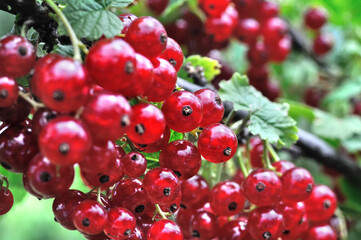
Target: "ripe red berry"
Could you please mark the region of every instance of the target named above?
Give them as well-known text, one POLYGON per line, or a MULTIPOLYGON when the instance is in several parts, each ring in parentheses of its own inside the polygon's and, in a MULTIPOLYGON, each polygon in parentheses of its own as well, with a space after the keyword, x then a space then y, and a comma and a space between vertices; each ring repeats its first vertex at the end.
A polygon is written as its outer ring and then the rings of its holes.
POLYGON ((319 29, 326 23, 328 18, 327 13, 325 10, 325 9, 318 7, 314 7, 307 9, 307 10, 304 16, 304 21, 306 26, 314 30, 318 30, 319 29))
POLYGON ((35 111, 35 112, 32 119, 32 125, 31 127, 34 134, 34 135, 38 137, 43 128, 53 119, 57 117, 60 114, 55 111, 45 108, 40 108, 35 111))
POLYGON ((224 107, 221 99, 217 93, 209 89, 202 89, 197 91, 193 94, 195 95, 199 98, 203 106, 203 116, 202 120, 199 124, 200 127, 206 127, 214 123, 218 123, 222 120, 224 113, 224 107))
POLYGON ((167 45, 165 50, 164 51, 160 56, 160 58, 162 58, 168 60, 178 73, 183 63, 184 58, 183 53, 181 48, 177 42, 171 38, 168 37, 167 45))
POLYGON ((236 27, 238 19, 238 14, 236 10, 233 6, 229 5, 225 11, 218 17, 212 17, 208 18, 205 24, 205 32, 209 35, 213 36, 213 40, 216 42, 220 42, 228 40, 236 27))
POLYGON ((5 214, 10 211, 13 205, 14 201, 13 195, 10 189, 4 188, 6 187, 1 187, 0 192, 0 216, 5 214))
POLYGON ((282 240, 291 240, 298 239, 304 235, 309 228, 309 222, 305 213, 304 215, 300 222, 294 227, 290 230, 285 229, 283 232, 281 236, 282 238, 282 240))
POLYGON ((210 195, 210 205, 212 209, 216 215, 227 216, 232 216, 238 214, 243 208, 246 198, 241 194, 241 189, 238 183, 230 181, 223 181, 216 184, 213 188, 210 195))
POLYGON ((259 206, 270 206, 275 204, 279 201, 280 197, 281 189, 281 182, 279 178, 276 173, 270 170, 264 169, 255 169, 249 174, 243 183, 243 192, 246 197, 250 202, 259 206))
POLYGON ((265 64, 269 61, 269 53, 267 48, 264 42, 258 42, 254 45, 250 46, 250 47, 247 53, 247 57, 251 64, 252 65, 257 66, 261 66, 265 64))
POLYGON ((203 115, 203 106, 200 100, 192 93, 185 91, 178 91, 169 96, 163 104, 162 109, 166 122, 168 127, 178 132, 189 132, 193 130, 198 127, 202 119, 203 115))
POLYGON ((254 19, 250 18, 245 18, 247 19, 241 19, 239 20, 235 29, 235 36, 241 41, 249 45, 251 45, 257 42, 257 38, 260 32, 260 25, 258 21, 254 19))
POLYGON ((226 161, 230 159, 235 153, 237 149, 238 144, 238 140, 235 134, 231 129, 226 126, 222 124, 217 123, 210 125, 202 131, 198 138, 198 149, 203 157, 208 161, 215 163, 221 163, 226 161))
POLYGON ((87 56, 85 64, 93 81, 105 89, 115 91, 121 90, 129 86, 131 82, 131 78, 134 76, 136 65, 136 61, 135 52, 129 44, 121 39, 117 38, 115 39, 103 39, 94 44, 90 50, 87 56))
POLYGON ((36 57, 35 51, 33 45, 25 38, 20 36, 14 35, 10 35, 5 37, 0 40, 0 74, 4 76, 12 77, 13 78, 17 78, 28 74, 33 67, 35 63, 36 57))
POLYGON ((284 37, 277 43, 269 46, 269 57, 270 61, 278 63, 283 63, 281 62, 285 61, 291 50, 292 45, 290 37, 286 35, 285 37, 284 37))
POLYGON ((283 226, 285 230, 290 230, 297 226, 302 220, 304 216, 306 211, 304 202, 282 202, 276 207, 278 207, 283 216, 283 226))
POLYGON ((227 8, 230 2, 230 0, 201 0, 203 1, 198 1, 200 2, 203 9, 206 13, 208 16, 215 17, 219 17, 227 8))
POLYGON ((146 144, 152 143, 158 140, 164 132, 166 125, 165 119, 163 113, 157 108, 153 105, 144 103, 140 103, 133 106, 132 109, 133 113, 133 117, 131 123, 127 132, 127 134, 130 140, 141 143, 146 144))
POLYGON ((286 34, 288 30, 288 26, 286 22, 280 18, 276 17, 274 18, 268 19, 263 25, 261 31, 262 34, 266 43, 271 44, 279 42, 286 34))
POLYGON ((168 144, 170 137, 170 131, 169 127, 166 127, 164 132, 158 140, 150 144, 145 144, 133 142, 133 143, 138 150, 142 152, 151 153, 157 152, 161 150, 168 144))
POLYGON ((328 187, 325 185, 315 185, 312 192, 311 196, 306 200, 305 201, 306 209, 306 213, 309 220, 312 221, 317 222, 326 221, 330 218, 331 218, 335 211, 337 206, 337 200, 336 196, 332 190, 328 187))
POLYGON ((259 16, 260 21, 263 22, 271 18, 277 17, 279 13, 279 7, 275 2, 267 1, 262 1, 260 4, 260 8, 258 9, 259 13, 258 18, 259 16))
POLYGON ((18 85, 14 79, 7 77, 3 76, 5 77, 0 77, 0 107, 8 107, 15 103, 19 95, 18 94, 18 85))
POLYGON ((29 115, 32 108, 30 104, 25 100, 21 97, 18 97, 15 103, 8 107, 0 108, 0 121, 13 125, 15 125, 19 124, 27 119, 29 115))
POLYGON ((130 25, 136 18, 137 20, 137 16, 136 16, 133 14, 127 13, 123 13, 125 14, 121 14, 118 16, 120 20, 121 20, 123 24, 123 28, 121 32, 122 34, 126 34, 126 32, 127 32, 130 25))
POLYGON ((314 184, 313 176, 306 169, 296 167, 298 168, 293 168, 288 170, 284 172, 281 178, 282 186, 282 195, 285 201, 292 201, 297 202, 306 200, 311 195, 314 184))
POLYGON ((282 174, 288 170, 295 167, 295 166, 292 162, 285 160, 279 160, 281 161, 277 161, 271 164, 273 165, 271 166, 275 167, 275 171, 280 173, 282 174))
POLYGON ((143 180, 143 184, 144 190, 146 194, 153 203, 160 204, 165 204, 171 202, 177 198, 180 192, 180 186, 179 181, 177 177, 171 170, 164 168, 159 167, 152 169, 146 173, 143 180))
POLYGON ((246 228, 247 224, 247 219, 241 218, 239 219, 227 222, 220 230, 219 239, 220 240, 246 240, 246 236, 247 232, 246 228))
POLYGON ((309 240, 334 240, 338 239, 338 238, 335 232, 330 225, 318 225, 310 227, 305 235, 302 239, 309 240))
POLYGON ((115 207, 115 208, 110 209, 108 213, 108 222, 104 230, 105 233, 108 237, 121 240, 122 239, 128 239, 128 238, 134 230, 136 226, 136 220, 133 214, 128 210, 124 208, 119 207, 115 207))
POLYGON ((262 168, 264 167, 263 160, 263 150, 264 152, 263 144, 262 140, 258 138, 252 138, 250 142, 251 147, 252 147, 250 151, 250 162, 252 167, 255 168, 262 168))
POLYGON ((211 213, 205 211, 199 210, 191 219, 191 228, 190 226, 192 236, 194 239, 203 240, 207 240, 212 239, 217 236, 218 232, 219 224, 217 219, 215 215, 211 213))
POLYGON ((201 176, 200 175, 196 175, 186 180, 181 182, 181 189, 182 195, 181 202, 182 206, 186 209, 198 209, 202 207, 208 201, 210 193, 210 189, 209 189, 207 181, 201 176))
POLYGON ((124 168, 124 172, 128 177, 137 178, 143 175, 147 167, 147 159, 140 153, 135 152, 131 152, 122 157, 122 161, 124 168))
POLYGON ((159 163, 161 167, 170 169, 177 175, 180 180, 186 180, 192 177, 197 173, 201 166, 201 156, 196 146, 194 146, 191 142, 184 140, 177 140, 172 142, 171 142, 163 148, 160 154, 159 159, 159 163))
POLYGON ((146 0, 146 3, 149 8, 150 9, 158 15, 160 15, 166 8, 169 2, 169 0, 146 0))
POLYGON ((314 39, 313 46, 313 51, 316 55, 320 56, 324 55, 329 52, 332 48, 334 43, 333 40, 332 36, 331 36, 327 34, 320 34, 314 39))
POLYGON ((162 24, 158 20, 154 18, 149 16, 141 17, 136 19, 131 23, 129 27, 125 38, 127 42, 131 44, 135 51, 149 58, 154 58, 159 56, 165 50, 167 43, 167 34, 162 24))
POLYGON ((179 227, 179 226, 172 221, 167 219, 163 219, 158 221, 153 224, 152 225, 148 231, 147 238, 149 240, 166 240, 170 239, 177 240, 183 240, 183 234, 179 227))
POLYGON ((81 118, 89 129, 95 142, 104 142, 108 140, 115 140, 121 138, 127 130, 129 126, 131 121, 132 113, 131 107, 127 100, 123 96, 119 94, 107 92, 100 92, 91 97, 85 107, 82 113, 81 118))
POLYGON ((45 127, 40 133, 38 143, 39 141, 40 152, 46 157, 54 164, 65 166, 66 165, 70 165, 78 163, 84 159, 88 153, 91 147, 91 140, 90 135, 84 124, 81 121, 70 116, 60 116, 48 123, 45 127))
POLYGON ((85 234, 94 235, 101 233, 105 228, 108 221, 108 217, 107 212, 101 204, 93 200, 84 200, 75 207, 73 214, 73 222, 76 228, 81 232, 85 234))

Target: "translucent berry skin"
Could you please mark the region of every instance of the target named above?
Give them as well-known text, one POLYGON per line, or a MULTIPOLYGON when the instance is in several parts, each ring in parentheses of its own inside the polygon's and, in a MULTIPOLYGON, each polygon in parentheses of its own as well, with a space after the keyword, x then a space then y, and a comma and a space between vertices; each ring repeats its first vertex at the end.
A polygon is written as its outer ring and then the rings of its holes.
POLYGON ((286 202, 281 202, 281 203, 277 205, 283 216, 283 226, 285 230, 290 230, 297 226, 302 220, 304 216, 306 211, 304 202, 290 202, 284 203, 286 202))
POLYGON ((0 192, 0 215, 3 215, 10 211, 13 205, 14 201, 13 195, 10 189, 6 189, 5 187, 1 187, 0 192))
POLYGON ((166 122, 168 127, 178 132, 188 132, 193 130, 197 128, 202 119, 203 115, 203 106, 200 100, 192 93, 185 91, 178 91, 169 96, 163 104, 162 109, 166 122))
POLYGON ((176 221, 177 225, 180 227, 184 235, 184 238, 187 239, 192 238, 192 233, 190 228, 191 224, 191 220, 196 212, 197 211, 192 210, 188 210, 182 207, 181 207, 178 213, 177 212, 176 221))
POLYGON ((140 103, 133 106, 132 109, 133 113, 133 117, 131 123, 127 132, 127 134, 130 140, 141 143, 146 144, 152 143, 158 140, 161 136, 165 129, 166 125, 165 119, 163 114, 158 108, 153 105, 145 103, 140 103))
POLYGON ((316 55, 321 56, 325 55, 327 53, 332 49, 333 45, 334 44, 333 39, 330 35, 324 34, 320 34, 314 39, 313 46, 313 51, 316 55))
POLYGON ((335 232, 330 225, 321 225, 317 226, 310 227, 305 235, 302 239, 305 240, 334 240, 338 239, 336 234, 335 232))
POLYGON ((109 140, 115 140, 121 138, 127 130, 129 126, 131 121, 132 113, 131 107, 127 100, 123 96, 119 94, 107 92, 101 92, 91 97, 85 106, 83 111, 81 115, 81 118, 88 127, 91 133, 93 139, 97 142, 103 142, 109 140))
POLYGON ((44 198, 49 198, 58 196, 64 194, 69 188, 73 182, 74 176, 74 170, 72 166, 58 167, 50 162, 47 158, 42 156, 41 154, 37 154, 29 163, 28 168, 26 173, 30 185, 33 190, 44 198))
POLYGON ((6 129, 0 134, 0 164, 6 169, 13 172, 17 172, 22 173, 26 171, 29 162, 38 152, 38 147, 37 143, 36 138, 32 132, 28 127, 15 126, 11 127, 11 126, 6 129))
POLYGON ((94 44, 90 50, 85 62, 85 65, 93 81, 100 86, 107 90, 117 91, 125 88, 130 85, 131 79, 134 75, 136 64, 135 52, 129 44, 121 39, 118 38, 114 39, 103 39, 94 44))
POLYGON ((205 24, 205 31, 208 35, 212 35, 215 42, 220 42, 225 41, 230 38, 237 24, 238 18, 238 14, 236 10, 233 6, 229 5, 227 8, 219 17, 212 17, 208 18, 205 24))
POLYGON ((145 157, 140 153, 135 152, 131 152, 127 154, 122 158, 123 165, 125 174, 129 177, 136 178, 137 178, 143 175, 147 167, 147 161, 145 157))
POLYGON ((310 225, 308 220, 306 214, 305 214, 302 219, 295 227, 290 230, 285 229, 282 234, 282 236, 281 234, 282 240, 291 240, 298 239, 304 235, 309 228, 309 224, 310 225))
POLYGON ((312 175, 305 168, 293 168, 288 170, 284 172, 281 178, 282 186, 282 194, 283 198, 287 201, 292 201, 297 202, 306 200, 311 195, 314 185, 314 181, 312 175))
POLYGON ((281 189, 281 182, 279 178, 276 173, 270 170, 264 169, 255 169, 248 175, 244 182, 243 187, 243 193, 250 202, 259 206, 270 206, 275 204, 279 201, 280 197, 281 189))
POLYGON ((123 28, 121 32, 122 34, 126 34, 126 32, 127 32, 130 25, 136 18, 137 20, 137 16, 136 16, 133 14, 127 13, 123 13, 125 14, 121 14, 118 16, 120 20, 121 20, 123 24, 123 28))
POLYGON ((279 42, 271 46, 269 46, 269 57, 270 61, 278 63, 283 63, 281 62, 285 61, 291 50, 292 44, 291 39, 290 37, 286 35, 286 36, 282 38, 279 42))
POLYGON ((205 0, 203 1, 199 1, 202 7, 202 8, 208 16, 215 17, 219 17, 225 11, 227 7, 230 2, 230 0, 205 0))
POLYGON ((160 15, 166 8, 169 2, 169 0, 147 0, 146 2, 148 7, 154 12, 158 15, 160 15))
POLYGON ((136 226, 136 220, 133 214, 128 210, 124 208, 119 207, 115 207, 115 208, 110 209, 108 213, 108 222, 104 230, 105 233, 108 237, 121 240, 122 239, 127 239, 131 234, 134 230, 136 226))
POLYGON ((133 142, 133 143, 138 150, 142 152, 151 153, 157 152, 161 150, 168 144, 170 137, 170 131, 169 127, 166 127, 164 132, 158 140, 150 144, 145 144, 133 142))
POLYGON ((250 46, 250 47, 247 53, 247 57, 251 64, 255 66, 261 66, 266 64, 269 60, 269 53, 267 48, 264 42, 258 42, 254 45, 250 46))
POLYGON ((172 93, 175 87, 177 79, 177 74, 174 68, 170 63, 170 62, 162 58, 152 59, 152 63, 154 67, 154 80, 152 84, 144 94, 148 99, 150 101, 154 102, 158 102, 166 100, 172 93))
POLYGON ((144 56, 140 54, 137 53, 135 54, 136 58, 136 67, 135 72, 130 80, 131 81, 130 85, 126 88, 120 91, 124 96, 130 98, 138 96, 143 96, 146 91, 147 91, 149 87, 151 87, 154 81, 154 68, 150 60, 144 56))
POLYGON ((251 147, 252 147, 250 151, 250 162, 252 167, 255 168, 262 168, 264 167, 263 160, 263 143, 261 139, 257 138, 252 138, 250 142, 251 147))
POLYGON ((35 51, 33 45, 25 38, 20 36, 14 35, 10 35, 5 37, 0 40, 0 71, 1 75, 3 75, 14 78, 17 78, 27 74, 33 67, 35 65, 36 57, 35 51))
POLYGON ((160 58, 162 58, 168 60, 178 73, 183 63, 184 58, 182 50, 178 43, 173 39, 168 37, 167 45, 165 50, 164 51, 160 56, 160 58))
POLYGON ((219 240, 247 240, 246 236, 247 232, 246 228, 247 224, 247 219, 242 219, 241 217, 241 219, 230 221, 227 223, 220 229, 219 240))
POLYGON ((316 30, 320 29, 327 21, 328 19, 327 13, 324 9, 317 7, 313 7, 315 8, 311 8, 307 9, 306 14, 305 12, 304 19, 305 25, 311 29, 316 30))
POLYGON ((129 27, 125 38, 128 43, 135 49, 135 51, 149 58, 154 58, 160 55, 165 50, 167 43, 167 35, 166 31, 163 26, 158 20, 154 18, 149 16, 141 17, 136 19, 131 23, 129 27))
POLYGON ((281 161, 277 161, 271 164, 273 165, 271 166, 275 167, 275 171, 280 173, 282 174, 288 170, 295 167, 295 166, 292 162, 285 160, 279 160, 281 161))
POLYGON ((260 207, 253 210, 250 214, 248 218, 247 228, 250 234, 254 240, 265 240, 263 239, 275 240, 281 235, 283 228, 282 222, 283 218, 282 214, 271 207, 260 207))
POLYGON ((238 142, 237 138, 235 134, 231 129, 226 126, 222 124, 216 123, 217 124, 212 124, 205 128, 199 136, 198 141, 198 149, 203 157, 210 162, 217 163, 221 163, 226 161, 230 159, 235 153, 237 149, 238 142))
POLYGON ((141 189, 143 186, 142 182, 138 179, 132 178, 128 178, 120 181, 116 185, 113 189, 112 191, 111 200, 112 206, 120 206, 119 204, 128 198, 132 198, 132 194, 133 195, 137 192, 141 191, 141 189))
POLYGON ((131 234, 127 239, 128 240, 141 240, 145 239, 144 233, 143 232, 139 227, 135 227, 135 228, 131 234))
POLYGON ((238 183, 230 181, 223 181, 216 184, 213 188, 210 195, 210 205, 212 209, 216 215, 227 216, 232 216, 239 213, 242 210, 246 200, 242 194, 241 189, 238 183))
POLYGON ((159 167, 149 170, 145 175, 143 180, 143 184, 144 190, 146 194, 151 201, 156 204, 166 204, 171 202, 177 198, 180 191, 180 186, 179 181, 177 177, 171 170, 164 168, 159 167))
POLYGON ((258 9, 259 12, 259 16, 258 16, 261 22, 265 21, 268 19, 276 17, 279 15, 279 6, 274 2, 267 1, 263 1, 259 4, 261 4, 260 9, 258 9))
POLYGON ((198 212, 191 218, 191 227, 190 227, 193 238, 201 240, 207 240, 212 239, 217 236, 219 227, 219 224, 215 215, 211 213, 202 210, 198 212))
POLYGON ((16 125, 26 120, 31 111, 32 107, 31 106, 27 101, 20 97, 18 97, 15 103, 8 107, 0 108, 0 121, 13 125, 16 125))
POLYGON ((55 198, 52 206, 53 212, 57 222, 60 224, 65 228, 71 230, 75 230, 76 228, 73 223, 73 213, 74 209, 78 204, 86 199, 86 195, 83 193, 77 190, 70 190, 55 198))
POLYGON ((237 38, 241 41, 249 45, 256 43, 257 38, 260 32, 260 25, 258 21, 254 19, 250 18, 245 18, 247 19, 240 19, 238 22, 234 33, 237 38))
POLYGON ((24 189, 33 196, 39 199, 39 200, 43 199, 43 196, 39 194, 30 186, 29 179, 27 176, 26 171, 23 175, 23 176, 22 180, 24 189))
POLYGON ((261 29, 261 32, 264 37, 264 41, 268 44, 276 43, 282 39, 286 34, 288 30, 288 26, 286 22, 280 18, 276 17, 277 18, 272 18, 267 20, 264 24, 261 29))
POLYGON ((85 200, 78 204, 75 208, 73 214, 73 222, 76 228, 82 233, 91 235, 95 235, 101 233, 104 229, 107 224, 108 216, 107 212, 101 204, 93 200, 85 200))
POLYGON ((34 88, 37 96, 46 106, 56 111, 68 113, 77 111, 86 102, 90 88, 90 80, 86 70, 81 63, 71 58, 59 56, 51 61, 44 63, 39 67, 36 67, 33 77, 31 80, 32 88, 34 88))
POLYGON ((40 108, 36 110, 33 116, 32 122, 32 126, 31 127, 34 134, 34 135, 38 137, 43 128, 52 120, 58 116, 59 115, 61 115, 58 112, 51 110, 47 108, 40 108))
POLYGON ((19 95, 18 94, 18 85, 14 79, 4 76, 2 77, 0 77, 0 107, 8 107, 15 103, 19 95))
POLYGON ((199 175, 195 175, 189 179, 181 182, 181 187, 182 197, 181 202, 182 206, 186 209, 196 209, 200 208, 208 201, 210 194, 210 190, 207 182, 203 177, 199 175))
POLYGON ((224 113, 224 107, 221 99, 217 93, 209 89, 202 89, 195 92, 194 95, 199 98, 203 106, 203 116, 202 120, 199 124, 200 127, 206 127, 214 123, 218 123, 222 120, 224 113))
POLYGON ((183 240, 183 234, 179 226, 172 221, 167 219, 163 219, 156 222, 152 225, 148 231, 147 238, 149 240, 166 240, 170 239, 179 240, 183 240))
POLYGON ((197 173, 200 168, 201 164, 201 156, 196 146, 194 146, 191 142, 184 140, 178 140, 171 142, 167 145, 163 149, 160 154, 159 159, 159 163, 161 167, 170 169, 177 175, 180 180, 186 180, 192 177, 197 173))
POLYGON ((312 192, 311 196, 306 200, 305 201, 306 209, 306 213, 309 220, 312 221, 317 222, 326 221, 331 218, 334 213, 337 206, 337 200, 336 196, 332 190, 328 187, 325 185, 315 185, 312 192))
POLYGON ((45 127, 40 133, 38 141, 41 153, 45 156, 54 164, 64 166, 73 164, 78 163, 83 160, 89 152, 92 143, 89 131, 87 130, 85 126, 81 121, 70 116, 60 116, 48 123, 45 127))

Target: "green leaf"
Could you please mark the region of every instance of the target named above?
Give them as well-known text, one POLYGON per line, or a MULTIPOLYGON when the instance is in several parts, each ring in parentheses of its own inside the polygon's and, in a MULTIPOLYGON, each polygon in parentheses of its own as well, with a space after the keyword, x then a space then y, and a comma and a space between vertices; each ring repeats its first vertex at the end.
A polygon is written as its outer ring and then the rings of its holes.
POLYGON ((246 76, 242 76, 238 73, 235 73, 229 81, 222 81, 220 84, 219 94, 222 100, 227 100, 233 102, 234 109, 246 111, 250 114, 250 122, 248 128, 253 135, 259 135, 261 139, 266 140, 273 144, 277 144, 279 147, 284 146, 289 147, 298 139, 296 123, 292 118, 288 116, 289 105, 285 103, 281 104, 271 102, 252 86, 249 86, 248 80, 246 76))
POLYGON ((342 141, 342 146, 348 151, 346 152, 352 153, 356 153, 360 151, 361 151, 361 134, 357 135, 355 135, 349 138, 342 141))
POLYGON ((218 75, 221 73, 220 69, 221 67, 218 61, 207 57, 203 57, 199 55, 191 55, 185 59, 184 64, 191 63, 192 66, 197 67, 201 66, 204 70, 204 75, 207 80, 210 81, 217 75, 218 75))
POLYGON ((133 1, 134 0, 97 0, 97 2, 98 2, 104 6, 112 7, 117 8, 124 8, 130 5, 133 1))
MULTIPOLYGON (((22 174, 15 173, 8 171, 1 167, 0 168, 0 174, 8 178, 9 184, 9 188, 11 191, 13 195, 14 199, 14 205, 20 203, 24 198, 27 194, 23 186, 22 175, 22 174)), ((5 182, 4 185, 2 186, 5 186, 5 182)))
MULTIPOLYGON (((99 39, 103 35, 109 38, 113 37, 116 35, 120 34, 123 26, 121 20, 115 14, 107 9, 112 5, 108 5, 118 1, 106 1, 106 0, 98 2, 94 0, 61 0, 61 3, 65 4, 66 6, 63 11, 64 14, 73 28, 76 34, 80 38, 86 38, 90 40, 95 40, 99 39)), ((67 33, 64 25, 59 20, 59 24, 58 31, 59 35, 66 35, 67 33)))
POLYGON ((319 110, 315 110, 316 119, 313 123, 312 128, 313 133, 319 136, 324 138, 340 140, 342 141, 352 137, 355 134, 361 134, 361 118, 357 116, 348 116, 344 118, 338 118, 328 113, 319 110))
POLYGON ((314 110, 313 108, 306 105, 302 103, 286 99, 280 99, 279 101, 283 103, 288 103, 290 107, 289 110, 288 115, 297 121, 304 119, 308 120, 309 122, 313 122, 314 118, 315 120, 315 115, 314 110))
POLYGON ((169 143, 170 142, 172 142, 176 140, 180 140, 183 139, 183 134, 175 131, 173 130, 171 130, 170 137, 169 143))
POLYGON ((338 87, 336 88, 327 95, 324 100, 324 104, 331 104, 331 103, 336 101, 347 100, 351 98, 360 94, 361 92, 361 77, 359 77, 359 78, 351 80, 346 81, 338 87))
POLYGON ((74 52, 73 46, 71 45, 67 45, 57 44, 54 48, 52 52, 52 53, 56 53, 64 56, 71 57, 73 56, 74 52))
POLYGON ((360 199, 361 194, 361 190, 359 187, 348 180, 344 178, 341 178, 339 182, 342 193, 345 195, 346 202, 344 203, 349 207, 353 208, 359 212, 361 212, 361 197, 360 199))
POLYGON ((170 3, 160 17, 159 21, 160 20, 163 24, 164 23, 175 21, 175 19, 179 18, 179 14, 180 14, 179 8, 185 3, 185 0, 178 0, 170 3))

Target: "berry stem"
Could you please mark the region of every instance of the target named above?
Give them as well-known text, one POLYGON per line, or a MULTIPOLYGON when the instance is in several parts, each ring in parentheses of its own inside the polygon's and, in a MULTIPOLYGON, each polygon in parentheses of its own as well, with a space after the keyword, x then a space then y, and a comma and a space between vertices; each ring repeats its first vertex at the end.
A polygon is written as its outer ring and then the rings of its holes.
POLYGON ((268 150, 270 153, 274 162, 280 161, 280 159, 278 155, 271 144, 267 142, 267 146, 268 150))
POLYGON ((233 117, 236 111, 233 109, 232 110, 228 115, 224 122, 225 125, 228 125, 230 121, 233 117))
POLYGON ((133 153, 134 152, 138 152, 138 151, 135 147, 131 140, 127 137, 127 142, 133 153))
POLYGON ((39 103, 35 101, 31 98, 29 93, 25 93, 20 90, 19 92, 19 96, 21 97, 26 101, 31 104, 34 109, 37 110, 39 108, 45 107, 45 105, 41 103, 39 103))
POLYGON ((9 188, 9 183, 8 178, 0 174, 0 189, 2 186, 4 181, 6 184, 6 188, 5 186, 6 191, 4 192, 7 192, 9 188))
POLYGON ((59 8, 53 1, 54 0, 45 0, 47 3, 58 16, 65 27, 68 33, 74 49, 74 54, 73 58, 78 61, 82 62, 79 45, 81 45, 80 42, 75 33, 69 22, 65 16, 59 8))
POLYGON ((268 140, 263 140, 263 155, 264 165, 265 165, 267 169, 274 170, 274 168, 271 163, 268 155, 268 140))
POLYGON ((159 213, 162 218, 163 219, 167 219, 167 218, 165 214, 161 209, 159 205, 160 204, 155 204, 156 209, 156 213, 155 214, 159 213))
POLYGON ((248 176, 248 171, 249 171, 245 164, 242 154, 242 151, 240 150, 237 152, 238 162, 240 166, 240 168, 245 178, 248 176))
MULTIPOLYGON (((222 172, 224 167, 224 163, 219 163, 217 166, 217 170, 215 179, 215 183, 217 183, 221 181, 222 172)), ((213 185, 215 185, 214 183, 213 185)))
POLYGON ((338 208, 337 208, 335 212, 335 217, 336 215, 339 220, 340 240, 346 240, 347 238, 347 234, 348 236, 347 231, 346 220, 344 215, 342 211, 338 208))
POLYGON ((104 206, 101 200, 101 188, 99 188, 101 187, 97 188, 97 202, 103 206, 104 206))

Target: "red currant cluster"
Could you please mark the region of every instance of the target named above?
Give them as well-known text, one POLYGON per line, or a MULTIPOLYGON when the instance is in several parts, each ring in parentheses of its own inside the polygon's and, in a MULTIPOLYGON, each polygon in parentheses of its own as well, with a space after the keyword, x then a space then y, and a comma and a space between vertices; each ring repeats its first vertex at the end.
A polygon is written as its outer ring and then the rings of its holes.
POLYGON ((333 38, 329 35, 325 33, 321 32, 323 26, 326 24, 327 20, 327 13, 325 9, 318 7, 308 8, 304 16, 304 22, 306 26, 307 27, 315 32, 316 35, 313 41, 313 51, 316 55, 321 56, 325 55, 327 53, 332 49, 333 45, 333 38))
POLYGON ((329 222, 334 213, 337 206, 336 195, 325 185, 314 185, 313 178, 307 170, 297 167, 291 162, 282 160, 273 163, 274 171, 263 168, 256 168, 245 178, 242 171, 238 171, 232 180, 219 182, 210 190, 205 179, 197 175, 181 183, 182 195, 181 208, 177 216, 177 222, 183 232, 186 239, 217 239, 221 240, 244 239, 262 240, 267 239, 288 239, 293 240, 298 239, 317 240, 322 239, 337 240, 336 232, 331 226, 329 222))

